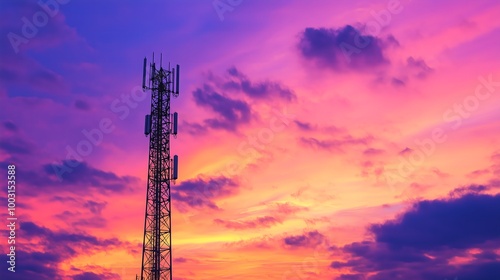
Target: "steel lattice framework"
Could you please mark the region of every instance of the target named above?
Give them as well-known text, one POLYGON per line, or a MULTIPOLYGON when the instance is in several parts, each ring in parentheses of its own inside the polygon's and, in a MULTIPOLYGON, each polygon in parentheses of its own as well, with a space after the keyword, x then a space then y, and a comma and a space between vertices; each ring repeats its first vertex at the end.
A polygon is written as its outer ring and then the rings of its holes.
MULTIPOLYGON (((146 124, 145 133, 150 136, 146 205, 143 244, 142 257, 141 280, 172 280, 172 249, 171 242, 172 238, 171 223, 171 197, 170 188, 171 180, 177 179, 177 156, 174 163, 170 156, 170 135, 177 131, 177 123, 173 124, 171 120, 170 107, 171 96, 178 96, 178 77, 176 81, 177 88, 174 92, 174 77, 176 73, 175 69, 167 70, 162 68, 156 69, 154 61, 150 66, 150 76, 147 87, 145 83, 146 58, 144 64, 143 89, 151 89, 151 114, 146 116, 146 124)), ((179 66, 177 64, 177 73, 179 66)))

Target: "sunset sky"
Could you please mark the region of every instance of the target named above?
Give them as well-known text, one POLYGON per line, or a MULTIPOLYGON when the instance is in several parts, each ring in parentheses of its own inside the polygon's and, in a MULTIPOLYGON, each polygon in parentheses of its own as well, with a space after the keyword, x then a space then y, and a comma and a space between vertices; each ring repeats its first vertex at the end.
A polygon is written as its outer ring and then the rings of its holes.
MULTIPOLYGON (((141 92, 143 58, 163 57, 163 64, 181 65, 180 97, 171 100, 172 111, 179 112, 179 135, 171 141, 172 153, 179 155, 179 178, 172 186, 173 280, 215 279, 332 279, 341 280, 430 279, 491 280, 500 278, 500 2, 492 0, 465 1, 397 0, 327 1, 202 0, 106 1, 50 0, 30 1, 7 0, 0 3, 0 162, 5 175, 9 164, 16 164, 16 273, 7 271, 7 227, 2 227, 0 279, 58 280, 135 279, 141 268, 149 138, 144 136, 144 115, 150 113, 150 92, 141 92)), ((3 174, 1 220, 7 222, 7 178, 3 174)))

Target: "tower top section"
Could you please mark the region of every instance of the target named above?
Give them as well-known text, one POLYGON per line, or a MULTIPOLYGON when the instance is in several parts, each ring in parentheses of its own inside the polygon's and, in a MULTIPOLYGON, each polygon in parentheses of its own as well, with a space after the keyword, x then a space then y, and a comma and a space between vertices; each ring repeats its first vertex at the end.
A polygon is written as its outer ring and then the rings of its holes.
POLYGON ((168 68, 164 69, 162 65, 162 55, 160 61, 160 66, 157 70, 153 55, 153 60, 149 67, 149 78, 146 74, 147 70, 147 59, 145 56, 143 64, 142 87, 144 91, 148 89, 153 90, 157 89, 161 91, 166 90, 170 91, 174 97, 178 97, 179 93, 180 77, 180 66, 177 64, 175 68, 170 68, 170 62, 168 68), (155 88, 155 85, 158 85, 158 88, 155 88))

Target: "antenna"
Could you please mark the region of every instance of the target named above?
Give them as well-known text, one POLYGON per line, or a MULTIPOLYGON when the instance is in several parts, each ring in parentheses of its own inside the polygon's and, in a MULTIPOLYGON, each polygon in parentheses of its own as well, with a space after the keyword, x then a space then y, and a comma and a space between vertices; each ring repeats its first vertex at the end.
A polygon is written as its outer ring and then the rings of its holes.
POLYGON ((170 67, 170 62, 168 63, 168 67, 167 69, 171 69, 168 76, 169 86, 169 91, 173 94, 171 95, 175 97, 175 92, 173 91, 174 83, 173 79, 173 75, 175 75, 174 71, 173 73, 173 67, 172 70, 170 67))
POLYGON ((155 64, 154 55, 154 51, 152 57, 151 69, 150 78, 152 80, 154 80, 156 75, 155 76, 156 72, 155 64))
POLYGON ((175 180, 178 178, 178 156, 176 155, 174 155, 173 160, 173 172, 172 179, 175 180))
POLYGON ((177 135, 178 119, 178 113, 176 112, 174 112, 173 117, 173 133, 171 133, 175 136, 177 135))
POLYGON ((151 132, 151 124, 152 126, 151 119, 151 115, 149 114, 148 113, 145 117, 145 125, 144 132, 146 136, 150 134, 151 132))
POLYGON ((179 85, 180 71, 180 67, 177 63, 176 68, 176 90, 175 94, 178 95, 179 95, 179 85))
POLYGON ((147 60, 145 56, 143 66, 143 74, 142 87, 144 91, 146 87, 145 83, 146 77, 146 70, 147 60))

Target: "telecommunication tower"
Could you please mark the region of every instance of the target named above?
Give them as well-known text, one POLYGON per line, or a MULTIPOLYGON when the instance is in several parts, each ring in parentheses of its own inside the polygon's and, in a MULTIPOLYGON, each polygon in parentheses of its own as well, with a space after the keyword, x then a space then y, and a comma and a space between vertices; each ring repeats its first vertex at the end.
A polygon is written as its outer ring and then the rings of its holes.
POLYGON ((179 65, 170 69, 170 63, 167 69, 162 68, 162 61, 160 57, 160 68, 156 68, 153 55, 153 61, 149 66, 149 77, 146 81, 147 60, 144 58, 142 87, 145 92, 148 88, 151 92, 151 113, 145 116, 145 135, 149 137, 149 154, 146 205, 142 256, 141 280, 172 280, 172 257, 171 198, 170 185, 172 180, 176 180, 178 176, 178 155, 170 156, 170 135, 177 136, 178 113, 170 114, 170 98, 179 96, 179 65))

